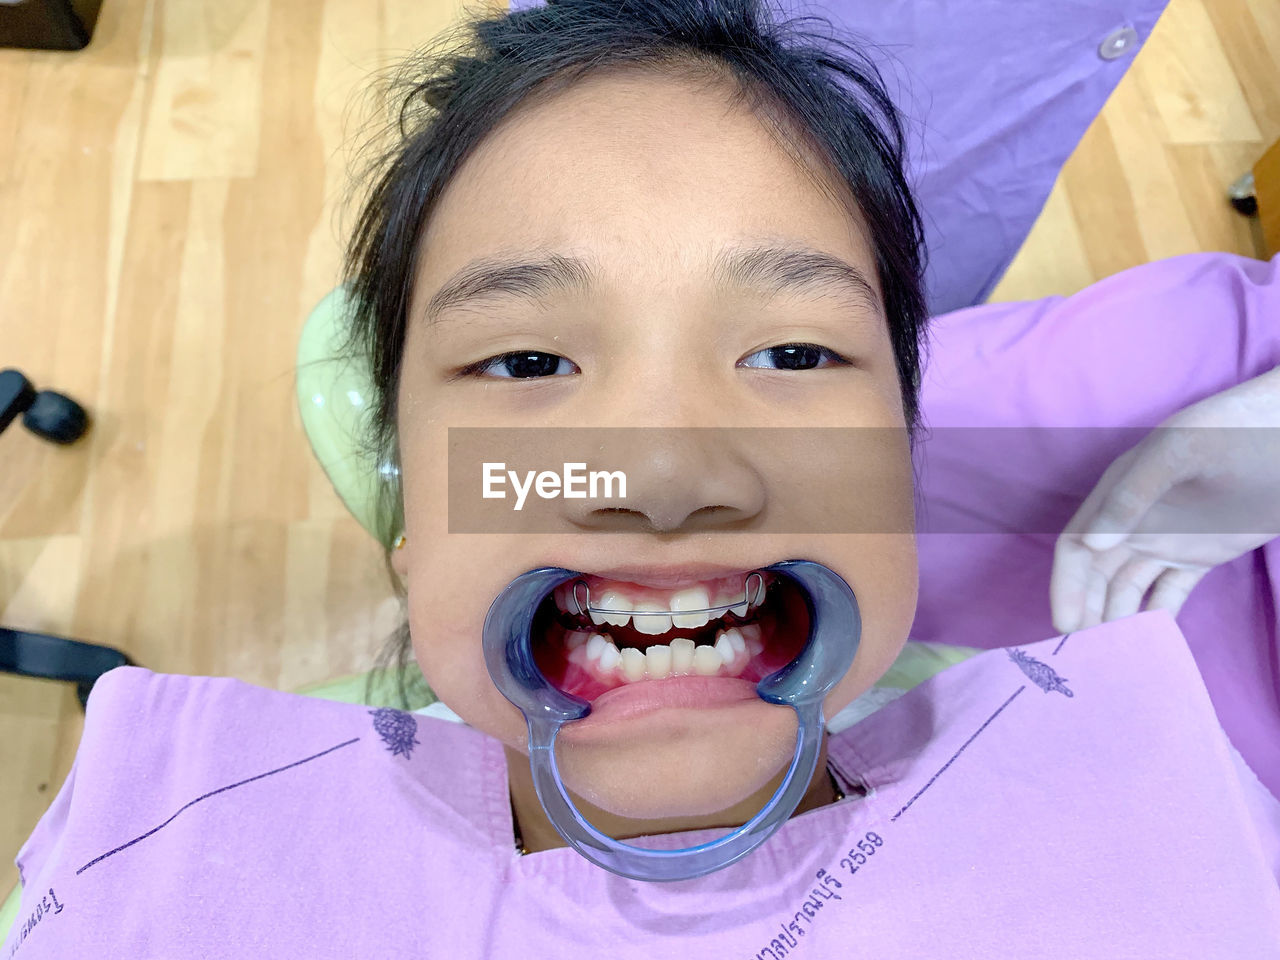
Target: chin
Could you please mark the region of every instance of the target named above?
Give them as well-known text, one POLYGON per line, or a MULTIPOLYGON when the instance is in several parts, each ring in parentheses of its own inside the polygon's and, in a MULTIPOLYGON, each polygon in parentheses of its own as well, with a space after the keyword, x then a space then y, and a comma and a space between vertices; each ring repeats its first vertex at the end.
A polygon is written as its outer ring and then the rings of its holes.
POLYGON ((636 819, 690 818, 712 815, 741 803, 779 778, 795 753, 796 721, 791 709, 768 705, 764 719, 749 726, 735 725, 717 731, 693 722, 665 732, 663 737, 637 735, 622 743, 559 744, 556 755, 566 787, 589 804, 615 816, 636 819))

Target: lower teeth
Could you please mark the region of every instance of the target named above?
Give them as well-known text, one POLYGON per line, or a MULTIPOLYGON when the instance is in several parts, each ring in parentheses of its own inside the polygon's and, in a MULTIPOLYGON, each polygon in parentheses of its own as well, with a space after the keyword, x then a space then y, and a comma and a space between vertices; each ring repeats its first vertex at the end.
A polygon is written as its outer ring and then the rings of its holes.
POLYGON ((605 635, 578 631, 567 635, 565 642, 569 659, 603 683, 628 683, 687 675, 735 677, 740 674, 751 659, 763 651, 759 624, 747 624, 718 633, 714 646, 698 646, 689 638, 677 638, 666 644, 652 645, 643 651, 633 647, 620 649, 605 635))

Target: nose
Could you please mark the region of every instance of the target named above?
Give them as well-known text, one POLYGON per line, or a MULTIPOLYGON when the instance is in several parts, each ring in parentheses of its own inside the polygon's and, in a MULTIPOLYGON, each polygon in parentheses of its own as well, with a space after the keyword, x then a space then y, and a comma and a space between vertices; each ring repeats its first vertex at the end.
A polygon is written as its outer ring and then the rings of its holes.
POLYGON ((564 501, 567 520, 581 529, 595 531, 666 533, 743 527, 763 514, 767 498, 765 478, 753 468, 745 432, 734 428, 694 427, 665 428, 601 428, 593 461, 609 463, 609 469, 622 471, 626 479, 626 498, 590 497, 564 501))

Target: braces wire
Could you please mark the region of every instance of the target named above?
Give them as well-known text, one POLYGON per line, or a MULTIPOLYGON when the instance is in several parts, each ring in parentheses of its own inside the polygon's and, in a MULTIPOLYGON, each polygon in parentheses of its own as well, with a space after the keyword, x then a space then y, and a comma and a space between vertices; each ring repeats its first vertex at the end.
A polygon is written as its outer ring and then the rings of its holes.
POLYGON ((748 603, 760 604, 763 600, 765 588, 763 575, 754 570, 745 578, 743 599, 734 603, 712 607, 683 610, 649 610, 635 611, 592 606, 590 602, 590 587, 584 580, 578 579, 573 586, 572 595, 577 615, 585 616, 592 612, 602 614, 626 614, 634 616, 679 615, 698 613, 720 613, 748 603), (585 604, 579 594, 579 587, 585 592, 585 604), (754 577, 757 585, 754 594, 751 585, 754 577))

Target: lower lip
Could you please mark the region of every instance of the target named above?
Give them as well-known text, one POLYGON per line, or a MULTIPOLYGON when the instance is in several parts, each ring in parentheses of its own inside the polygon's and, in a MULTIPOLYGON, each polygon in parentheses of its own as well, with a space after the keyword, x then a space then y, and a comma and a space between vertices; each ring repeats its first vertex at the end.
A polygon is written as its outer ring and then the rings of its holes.
POLYGON ((709 709, 758 699, 755 684, 744 679, 691 676, 682 676, 626 684, 603 693, 592 702, 590 714, 584 719, 573 724, 573 728, 595 728, 637 718, 665 709, 709 709))

